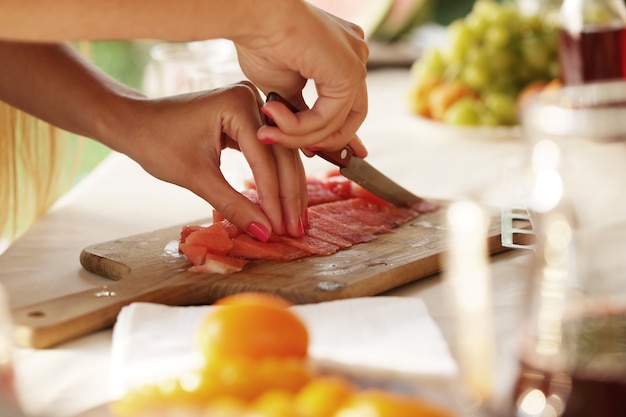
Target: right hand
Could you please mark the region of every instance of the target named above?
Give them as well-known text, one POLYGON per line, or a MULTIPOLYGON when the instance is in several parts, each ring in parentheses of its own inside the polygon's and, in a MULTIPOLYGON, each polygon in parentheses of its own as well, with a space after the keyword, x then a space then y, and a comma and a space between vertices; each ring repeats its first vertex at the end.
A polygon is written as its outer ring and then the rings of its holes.
POLYGON ((366 149, 356 136, 356 132, 367 115, 366 66, 369 50, 361 28, 304 2, 280 0, 263 4, 268 12, 254 14, 264 20, 250 23, 246 28, 254 28, 233 39, 238 51, 240 64, 246 76, 266 94, 271 91, 276 91, 302 111, 294 115, 281 103, 269 103, 264 106, 263 111, 274 120, 278 127, 263 126, 258 132, 259 139, 269 139, 283 146, 291 148, 303 148, 312 147, 331 150, 336 150, 350 144, 359 158, 367 155, 366 149), (314 81, 318 97, 312 108, 308 109, 303 100, 302 91, 308 79, 314 81))

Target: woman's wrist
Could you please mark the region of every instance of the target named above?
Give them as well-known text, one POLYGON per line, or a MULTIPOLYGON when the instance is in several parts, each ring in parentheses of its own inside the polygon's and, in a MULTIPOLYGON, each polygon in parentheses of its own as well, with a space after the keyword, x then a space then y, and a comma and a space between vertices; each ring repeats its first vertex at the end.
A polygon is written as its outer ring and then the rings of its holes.
POLYGON ((144 108, 149 100, 142 94, 132 90, 121 92, 112 92, 111 96, 102 102, 101 110, 94 118, 93 122, 94 132, 89 135, 92 139, 96 140, 114 150, 128 155, 132 154, 133 142, 139 139, 140 126, 143 119, 144 108))

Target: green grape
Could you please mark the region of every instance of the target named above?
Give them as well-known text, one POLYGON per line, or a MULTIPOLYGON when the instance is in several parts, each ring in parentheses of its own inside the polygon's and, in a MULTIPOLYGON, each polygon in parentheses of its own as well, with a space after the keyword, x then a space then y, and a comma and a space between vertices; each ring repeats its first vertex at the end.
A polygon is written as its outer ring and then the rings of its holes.
POLYGON ((457 20, 450 25, 448 31, 448 39, 449 43, 448 50, 448 56, 451 62, 458 63, 463 62, 467 50, 474 44, 475 38, 471 30, 463 20, 457 20))
POLYGON ((531 69, 541 71, 547 71, 550 60, 550 53, 548 48, 539 36, 525 36, 520 43, 520 48, 521 54, 525 62, 529 65, 531 69))
POLYGON ((507 28, 512 34, 519 33, 519 29, 522 24, 523 18, 518 8, 514 5, 501 5, 502 9, 500 15, 500 19, 499 23, 507 28))
POLYGON ((548 67, 547 71, 546 78, 550 80, 558 78, 560 74, 560 65, 558 61, 558 58, 554 59, 552 59, 548 67))
POLYGON ((458 100, 449 107, 444 114, 444 122, 455 125, 464 125, 475 126, 480 124, 481 116, 480 108, 482 104, 477 99, 469 97, 465 97, 458 100))
POLYGON ((471 13, 465 18, 465 22, 468 28, 471 32, 472 36, 482 39, 486 31, 490 24, 488 20, 485 19, 480 16, 473 13, 471 13))
POLYGON ((512 35, 508 29, 504 26, 500 24, 493 24, 486 30, 485 35, 485 40, 486 44, 495 48, 503 48, 507 46, 511 41, 512 35))
POLYGON ((489 92, 483 96, 483 100, 485 107, 492 115, 496 117, 499 122, 499 124, 510 125, 517 123, 517 104, 515 99, 516 98, 510 95, 498 92, 489 92))
POLYGON ((550 15, 538 15, 528 16, 521 13, 513 1, 505 4, 492 0, 476 0, 470 13, 464 18, 458 19, 448 26, 448 45, 437 53, 428 51, 412 69, 412 77, 437 75, 443 83, 457 81, 479 94, 480 98, 465 97, 450 107, 445 115, 438 115, 438 121, 442 118, 449 123, 471 125, 508 125, 518 123, 516 100, 523 88, 534 81, 550 81, 559 77, 560 72, 558 60, 558 27, 550 15))
POLYGON ((508 72, 516 63, 516 58, 513 53, 510 49, 502 49, 491 52, 489 55, 489 63, 490 71, 495 74, 499 75, 504 72, 508 72))
POLYGON ((431 48, 425 51, 423 56, 412 65, 411 74, 415 79, 434 77, 439 78, 443 76, 443 74, 447 67, 447 62, 440 50, 431 48))
POLYGON ((476 91, 481 91, 488 85, 489 81, 489 77, 486 71, 483 70, 476 66, 468 65, 462 70, 461 75, 461 81, 463 82, 472 89, 476 91))
POLYGON ((480 112, 480 119, 479 124, 483 126, 491 126, 493 127, 498 126, 501 124, 497 117, 492 113, 485 108, 484 108, 482 112, 480 112))
POLYGON ((461 72, 461 79, 472 89, 479 91, 486 87, 489 81, 490 74, 489 67, 489 58, 485 49, 478 46, 476 46, 471 48, 467 51, 466 60, 461 72))
POLYGON ((472 8, 471 14, 487 22, 497 22, 501 20, 502 7, 497 3, 491 0, 477 0, 474 4, 472 8))

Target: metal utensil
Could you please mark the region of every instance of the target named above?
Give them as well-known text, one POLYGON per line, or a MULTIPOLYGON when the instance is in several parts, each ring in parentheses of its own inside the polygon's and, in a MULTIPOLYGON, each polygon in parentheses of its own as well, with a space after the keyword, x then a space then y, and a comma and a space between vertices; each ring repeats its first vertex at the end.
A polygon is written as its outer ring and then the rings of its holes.
MULTIPOLYGON (((390 179, 361 158, 355 156, 351 147, 347 146, 337 151, 328 151, 322 150, 313 152, 317 155, 338 167, 341 174, 379 197, 397 206, 412 206, 424 200, 413 194, 390 179)), ((280 102, 286 106, 294 113, 299 110, 277 93, 271 91, 267 96, 267 102, 276 101, 280 102)), ((267 124, 276 126, 273 121, 268 120, 267 124)))

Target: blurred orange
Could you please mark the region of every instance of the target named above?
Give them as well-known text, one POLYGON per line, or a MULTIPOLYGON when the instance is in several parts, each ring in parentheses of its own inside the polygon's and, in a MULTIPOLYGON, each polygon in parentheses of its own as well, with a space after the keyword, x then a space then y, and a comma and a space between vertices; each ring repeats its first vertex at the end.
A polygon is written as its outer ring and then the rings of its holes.
POLYGON ((197 329, 196 338, 197 346, 205 356, 208 362, 215 361, 219 362, 221 358, 231 356, 242 356, 254 359, 261 359, 270 357, 293 358, 306 358, 308 351, 308 334, 305 324, 297 315, 287 308, 290 304, 285 300, 268 294, 246 293, 227 297, 216 303, 217 308, 207 315, 197 329))
POLYGON ((299 391, 295 399, 295 409, 300 417, 332 417, 341 404, 347 400, 357 390, 352 384, 343 378, 335 376, 321 376, 312 380, 299 391))
POLYGON ((525 107, 529 103, 537 96, 542 93, 548 91, 559 89, 562 87, 562 82, 557 78, 550 81, 539 81, 533 82, 524 87, 518 96, 518 106, 521 108, 525 107))
POLYGON ((279 308, 286 308, 292 306, 293 304, 281 297, 269 293, 253 292, 245 292, 228 295, 215 302, 213 305, 255 305, 262 305, 273 306, 279 308))
POLYGON ((442 121, 447 110, 457 101, 465 97, 474 97, 477 95, 468 87, 459 81, 446 81, 438 84, 431 90, 428 98, 430 111, 432 118, 439 121, 442 121))
POLYGON ((414 417, 418 416, 423 417, 453 417, 452 413, 431 403, 410 396, 398 394, 377 389, 368 389, 359 392, 351 396, 347 402, 340 408, 334 416, 339 417, 367 416, 370 417, 414 417))

